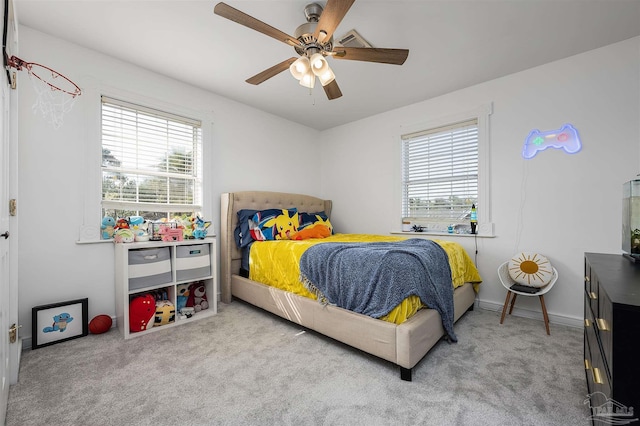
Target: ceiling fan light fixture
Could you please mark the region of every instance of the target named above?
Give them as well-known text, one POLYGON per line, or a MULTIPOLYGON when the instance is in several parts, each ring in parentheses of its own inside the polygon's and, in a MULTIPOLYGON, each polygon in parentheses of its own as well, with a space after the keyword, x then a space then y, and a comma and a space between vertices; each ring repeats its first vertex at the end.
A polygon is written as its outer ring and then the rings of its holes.
POLYGON ((309 70, 308 72, 304 74, 300 80, 300 85, 307 88, 312 89, 314 88, 315 82, 315 74, 309 70))
POLYGON ((323 87, 335 80, 335 75, 332 70, 328 67, 326 71, 320 75, 318 75, 320 82, 323 87))
POLYGON ((323 30, 320 30, 319 32, 317 41, 320 43, 323 43, 327 36, 327 32, 323 30))
POLYGON ((310 58, 311 69, 315 75, 319 76, 323 74, 330 69, 327 61, 325 57, 320 53, 314 53, 310 58))
POLYGON ((292 63, 289 69, 294 78, 301 81, 305 74, 309 73, 311 66, 309 60, 306 56, 302 56, 292 63))

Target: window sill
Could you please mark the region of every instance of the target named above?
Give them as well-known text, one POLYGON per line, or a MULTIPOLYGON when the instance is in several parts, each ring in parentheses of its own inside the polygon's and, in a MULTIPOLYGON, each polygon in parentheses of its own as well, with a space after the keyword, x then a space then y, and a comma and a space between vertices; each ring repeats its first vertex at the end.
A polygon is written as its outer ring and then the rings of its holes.
POLYGON ((395 235, 427 236, 448 237, 479 238, 495 238, 495 235, 480 234, 454 233, 450 233, 430 231, 417 232, 413 231, 391 231, 390 234, 395 235))
MULTIPOLYGON (((96 244, 107 243, 116 244, 114 239, 101 240, 92 240, 79 240, 75 243, 79 245, 92 244, 96 244)), ((203 239, 190 239, 179 241, 177 243, 190 242, 194 242, 203 241, 216 238, 215 234, 208 235, 203 239)), ((164 243, 161 241, 147 241, 154 243, 164 243)), ((133 243, 122 243, 125 244, 135 244, 140 242, 135 242, 133 243)))
POLYGON ((79 245, 90 244, 111 243, 112 245, 114 242, 113 238, 108 240, 77 240, 76 243, 77 244, 79 245))

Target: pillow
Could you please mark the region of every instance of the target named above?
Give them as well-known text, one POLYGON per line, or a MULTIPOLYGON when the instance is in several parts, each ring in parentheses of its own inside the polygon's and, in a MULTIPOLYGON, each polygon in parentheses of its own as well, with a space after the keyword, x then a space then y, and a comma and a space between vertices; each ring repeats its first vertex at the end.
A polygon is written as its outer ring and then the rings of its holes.
POLYGON ((317 224, 315 225, 309 226, 304 229, 299 231, 294 235, 292 239, 297 240, 302 240, 314 238, 325 238, 331 236, 331 231, 328 226, 321 224, 317 224))
POLYGON ((543 287, 550 283, 553 276, 553 270, 552 266, 547 258, 539 253, 525 252, 521 252, 510 259, 508 266, 509 276, 515 281, 520 284, 532 287, 543 287))
POLYGON ((299 228, 299 216, 296 208, 290 209, 271 209, 256 212, 249 221, 249 228, 251 236, 255 241, 276 240, 287 240, 292 238, 299 228))
POLYGON ((250 233, 249 224, 249 219, 253 217, 257 212, 257 210, 245 209, 237 211, 238 223, 234 231, 234 235, 237 247, 240 249, 244 248, 250 244, 253 240, 250 233))
POLYGON ((333 229, 332 225, 329 220, 328 217, 324 211, 320 212, 314 213, 309 213, 303 212, 299 214, 299 230, 303 230, 306 228, 319 224, 326 226, 329 230, 332 235, 333 233, 333 229))

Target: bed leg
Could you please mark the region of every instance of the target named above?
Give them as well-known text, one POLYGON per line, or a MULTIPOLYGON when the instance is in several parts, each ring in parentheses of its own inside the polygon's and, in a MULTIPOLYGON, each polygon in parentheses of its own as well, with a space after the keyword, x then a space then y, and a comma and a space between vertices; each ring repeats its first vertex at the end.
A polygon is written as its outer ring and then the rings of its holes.
POLYGON ((400 374, 401 380, 408 381, 412 381, 412 369, 408 368, 400 367, 400 374))

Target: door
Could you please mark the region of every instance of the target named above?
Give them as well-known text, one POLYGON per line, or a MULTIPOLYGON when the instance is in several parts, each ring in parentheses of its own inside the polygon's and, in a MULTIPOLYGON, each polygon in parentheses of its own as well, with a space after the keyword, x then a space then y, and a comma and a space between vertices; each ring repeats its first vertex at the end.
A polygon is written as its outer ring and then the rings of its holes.
MULTIPOLYGON (((16 220, 10 214, 10 199, 18 186, 14 185, 17 169, 17 114, 10 113, 17 110, 17 92, 11 89, 10 76, 14 74, 12 70, 2 70, 1 74, 0 125, 0 425, 4 425, 10 384, 16 382, 19 356, 19 341, 17 337, 17 331, 10 333, 10 327, 16 327, 18 316, 16 259, 11 257, 11 253, 15 251, 17 241, 15 237, 17 226, 16 220), (14 338, 9 338, 12 333, 14 338)), ((6 53, 10 55, 16 51, 17 41, 16 24, 12 0, 4 0, 2 4, 3 22, 3 43, 6 48, 6 53)))
POLYGON ((9 145, 7 128, 8 124, 7 116, 9 100, 8 88, 6 79, 3 75, 2 94, 2 116, 0 120, 0 232, 0 267, 0 384, 0 424, 4 424, 10 380, 9 369, 10 368, 9 357, 10 352, 9 329, 11 325, 9 315, 10 284, 9 263, 9 228, 8 201, 9 193, 8 189, 9 175, 8 171, 9 145))

